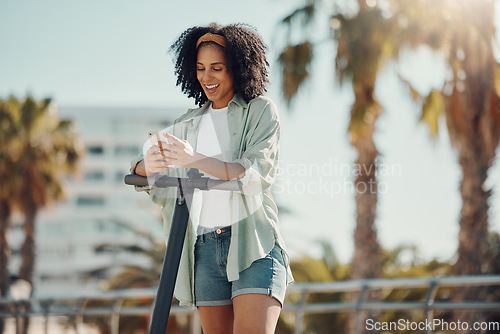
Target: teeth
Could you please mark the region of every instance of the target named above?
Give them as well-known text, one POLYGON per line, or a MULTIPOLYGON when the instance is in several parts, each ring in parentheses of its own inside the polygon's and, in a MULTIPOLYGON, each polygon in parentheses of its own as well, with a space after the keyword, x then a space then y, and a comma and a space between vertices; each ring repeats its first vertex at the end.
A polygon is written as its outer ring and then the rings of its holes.
POLYGON ((206 85, 207 89, 212 89, 217 87, 218 85, 219 84, 215 84, 213 85, 206 85))

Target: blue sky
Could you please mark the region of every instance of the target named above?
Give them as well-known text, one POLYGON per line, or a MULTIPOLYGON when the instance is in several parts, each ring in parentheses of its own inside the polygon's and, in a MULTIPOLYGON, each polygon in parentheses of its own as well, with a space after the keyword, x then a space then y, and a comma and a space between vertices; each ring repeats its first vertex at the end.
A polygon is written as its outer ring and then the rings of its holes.
MULTIPOLYGON (((340 88, 333 80, 333 58, 335 54, 333 43, 326 43, 317 49, 311 80, 289 110, 281 97, 278 72, 275 62, 281 43, 276 34, 277 22, 302 1, 278 0, 255 0, 251 5, 233 1, 111 1, 94 1, 76 2, 49 0, 41 1, 0 1, 0 96, 4 97, 12 93, 20 97, 29 92, 38 98, 52 96, 59 106, 104 106, 177 107, 180 114, 193 104, 176 88, 172 61, 167 52, 169 46, 182 31, 191 26, 217 22, 222 24, 244 22, 255 26, 268 44, 271 67, 271 83, 268 94, 275 100, 281 112, 282 122, 282 174, 277 185, 277 198, 281 205, 292 210, 293 214, 281 216, 281 228, 291 254, 297 256, 303 253, 318 255, 317 239, 330 241, 342 260, 347 261, 352 254, 352 234, 354 227, 354 195, 345 187, 353 178, 334 170, 353 164, 355 153, 349 144, 346 133, 349 107, 353 100, 349 87, 340 88), (327 175, 315 173, 317 169, 328 171, 327 175)), ((418 124, 419 108, 394 76, 395 64, 389 64, 377 83, 377 96, 387 112, 379 119, 375 140, 381 154, 380 163, 389 172, 379 176, 385 191, 380 194, 377 225, 381 242, 387 248, 404 243, 416 245, 425 258, 449 259, 457 247, 458 221, 461 202, 459 191, 460 170, 445 130, 434 143, 429 138, 427 128, 418 124)), ((441 85, 446 69, 429 51, 421 50, 414 56, 410 56, 397 68, 413 80, 422 91, 441 85)), ((492 230, 500 231, 500 196, 496 194, 491 198, 490 223, 492 230)), ((497 162, 492 169, 487 184, 499 193, 500 168, 497 162)), ((318 29, 318 40, 326 33, 318 29)))

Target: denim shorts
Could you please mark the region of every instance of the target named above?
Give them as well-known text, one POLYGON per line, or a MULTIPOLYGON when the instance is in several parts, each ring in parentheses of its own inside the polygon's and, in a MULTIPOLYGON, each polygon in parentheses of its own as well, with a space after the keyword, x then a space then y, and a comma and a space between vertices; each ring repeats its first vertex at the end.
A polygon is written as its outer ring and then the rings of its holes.
POLYGON ((234 297, 244 294, 264 294, 275 298, 283 306, 286 288, 286 270, 282 250, 277 244, 266 256, 253 262, 250 267, 239 273, 239 280, 228 282, 226 271, 227 258, 231 237, 231 227, 222 227, 222 228, 198 236, 195 246, 195 306, 216 306, 231 305, 234 297))

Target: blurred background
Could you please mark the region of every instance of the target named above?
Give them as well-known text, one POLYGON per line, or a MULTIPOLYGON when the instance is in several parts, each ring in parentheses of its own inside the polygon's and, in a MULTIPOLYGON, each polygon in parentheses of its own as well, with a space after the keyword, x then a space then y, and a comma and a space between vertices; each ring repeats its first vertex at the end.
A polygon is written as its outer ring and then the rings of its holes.
POLYGON ((177 88, 169 47, 183 30, 195 25, 247 23, 255 27, 268 45, 270 84, 267 93, 279 107, 282 124, 280 174, 274 190, 280 209, 280 227, 290 254, 296 281, 328 281, 384 277, 497 274, 500 225, 500 167, 497 156, 500 133, 500 2, 483 0, 396 1, 386 0, 347 1, 255 0, 251 4, 223 1, 76 2, 19 0, 0 2, 0 85, 1 113, 0 158, 1 269, 0 292, 7 297, 9 282, 27 281, 34 296, 48 296, 154 285, 164 249, 163 232, 158 211, 146 196, 122 184, 131 160, 140 153, 149 131, 162 129, 195 104, 177 88))

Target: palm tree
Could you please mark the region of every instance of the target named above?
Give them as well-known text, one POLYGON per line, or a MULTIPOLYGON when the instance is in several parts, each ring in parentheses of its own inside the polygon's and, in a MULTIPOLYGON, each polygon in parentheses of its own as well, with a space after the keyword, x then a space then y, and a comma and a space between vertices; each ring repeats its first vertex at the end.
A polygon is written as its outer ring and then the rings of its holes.
MULTIPOLYGON (((350 122, 348 128, 351 143, 358 153, 356 164, 358 174, 355 182, 356 188, 356 229, 354 233, 355 251, 351 272, 351 278, 371 278, 380 276, 381 253, 375 226, 377 195, 377 163, 378 151, 373 140, 376 120, 383 112, 383 108, 378 102, 374 93, 376 78, 386 59, 392 56, 391 35, 393 28, 392 21, 384 17, 380 9, 368 6, 365 1, 358 1, 359 9, 356 15, 350 15, 339 12, 332 16, 331 21, 335 40, 338 45, 336 60, 336 72, 338 80, 342 85, 347 78, 352 86, 355 99, 350 111, 350 122)), ((286 46, 280 56, 279 61, 282 68, 283 90, 285 98, 289 103, 296 95, 299 88, 309 76, 309 66, 313 59, 313 43, 307 40, 299 44, 286 46)), ((306 5, 281 21, 290 29, 295 17, 302 16, 312 17, 318 1, 309 1, 306 5)))
POLYGON ((491 253, 488 241, 488 199, 491 195, 491 189, 486 189, 485 183, 488 171, 494 161, 496 150, 500 142, 500 80, 499 71, 500 65, 495 59, 493 52, 493 42, 495 35, 494 2, 486 0, 467 1, 463 0, 442 0, 440 1, 423 1, 408 14, 409 30, 417 31, 417 21, 428 16, 429 11, 423 9, 432 5, 435 13, 442 13, 436 23, 429 25, 418 25, 420 29, 419 34, 409 41, 412 45, 427 44, 441 51, 449 65, 450 76, 441 90, 433 90, 427 97, 421 97, 424 102, 422 118, 434 125, 437 132, 437 119, 444 114, 452 145, 458 153, 459 163, 463 172, 460 189, 463 203, 461 211, 458 253, 458 258, 453 267, 453 272, 458 275, 491 273, 491 253))
POLYGON ((21 248, 21 254, 22 260, 19 274, 20 278, 25 280, 32 284, 34 271, 35 257, 35 241, 34 236, 36 215, 40 209, 55 200, 60 200, 64 198, 62 183, 62 176, 77 173, 77 166, 83 154, 83 147, 72 121, 66 120, 59 120, 57 115, 51 107, 51 100, 47 99, 37 102, 28 96, 21 105, 22 115, 20 126, 20 135, 23 140, 19 157, 16 163, 16 169, 23 178, 23 182, 21 186, 21 201, 20 205, 25 219, 23 227, 25 236, 24 242, 21 248))
MULTIPOLYGON (((493 41, 495 37, 495 2, 486 0, 465 1, 461 0, 420 1, 417 6, 407 7, 406 1, 393 1, 408 25, 406 37, 411 46, 428 45, 442 53, 448 63, 450 75, 441 90, 432 90, 426 97, 413 94, 423 102, 422 118, 433 126, 433 132, 437 132, 438 118, 444 114, 451 142, 458 154, 458 160, 462 170, 462 179, 460 185, 462 204, 459 222, 460 226, 457 259, 451 271, 457 275, 472 275, 492 273, 493 259, 488 240, 488 201, 492 191, 485 186, 488 172, 495 159, 496 150, 500 142, 500 65, 496 60, 493 51, 493 41), (429 24, 420 24, 425 19, 429 24), (398 8, 412 9, 403 11, 398 8)), ((482 294, 476 289, 463 289, 456 294, 455 299, 487 298, 482 294)))
MULTIPOLYGON (((351 144, 357 151, 355 188, 356 214, 356 227, 354 233, 354 253, 351 265, 350 278, 355 279, 375 278, 380 276, 382 256, 375 225, 377 201, 377 162, 378 152, 373 137, 376 121, 383 112, 383 107, 378 103, 374 92, 377 75, 387 59, 392 58, 392 45, 394 30, 394 20, 386 17, 378 7, 369 5, 367 1, 357 0, 358 9, 357 13, 343 11, 339 5, 335 9, 335 13, 331 18, 333 37, 337 43, 336 68, 337 79, 342 85, 347 78, 352 86, 355 99, 350 111, 350 122, 348 128, 351 144)), ((283 74, 283 93, 289 103, 297 93, 299 88, 309 76, 308 71, 313 58, 312 43, 306 39, 303 43, 286 46, 279 59, 283 74)), ((306 6, 297 10, 281 22, 289 29, 301 17, 307 18, 301 22, 310 23, 316 6, 322 5, 318 1, 308 1, 306 6)), ((351 331, 355 325, 350 324, 351 331)), ((370 318, 376 316, 371 313, 370 318)))
MULTIPOLYGON (((485 188, 487 173, 495 158, 495 153, 500 141, 500 130, 499 63, 494 59, 492 42, 495 36, 494 17, 494 2, 486 0, 425 0, 421 1, 403 0, 390 0, 391 9, 385 9, 387 20, 355 20, 366 13, 378 11, 366 7, 378 5, 376 0, 359 1, 357 15, 344 16, 334 15, 331 22, 337 29, 336 39, 338 43, 337 70, 351 70, 352 63, 364 70, 360 74, 366 76, 364 85, 356 85, 356 77, 352 71, 353 86, 356 99, 351 114, 350 134, 354 141, 352 121, 356 111, 357 100, 362 102, 357 106, 362 110, 369 105, 373 91, 370 86, 376 76, 379 63, 370 60, 379 58, 370 56, 374 46, 370 43, 378 30, 387 32, 386 39, 379 40, 382 50, 387 49, 387 54, 396 57, 398 52, 406 46, 414 47, 424 45, 442 51, 450 67, 450 77, 441 90, 433 90, 424 98, 411 86, 412 96, 423 102, 422 120, 429 125, 433 135, 438 131, 438 117, 445 116, 451 141, 458 154, 463 173, 460 189, 463 201, 460 219, 460 229, 457 261, 451 271, 457 275, 490 273, 492 258, 488 240, 488 199, 491 195, 491 190, 485 188), (345 51, 349 54, 360 55, 366 63, 366 67, 342 56, 345 51), (383 30, 384 23, 391 27, 391 31, 383 30), (350 37, 349 32, 356 38, 343 39, 342 35, 350 37), (371 26, 363 30, 364 25, 371 26)), ((284 84, 290 81, 298 87, 307 76, 307 66, 312 58, 309 53, 309 60, 296 61, 292 58, 292 64, 298 64, 291 73, 284 72, 284 84), (298 71, 301 76, 293 75, 298 71)), ((477 291, 462 290, 458 298, 477 297, 477 291)), ((376 152, 367 140, 363 140, 363 153, 376 152)), ((379 114, 376 107, 369 120, 374 120, 379 114)), ((296 95, 296 89, 288 96, 285 88, 285 97, 296 95)), ((290 25, 292 15, 284 21, 290 25)), ((359 226, 361 216, 358 211, 357 222, 359 226)), ((367 258, 360 258, 367 263, 372 262, 367 258)), ((364 120, 365 114, 358 112, 360 117, 364 120)), ((310 2, 309 6, 316 6, 317 2, 310 2)), ((362 155, 357 147, 360 163, 362 155)), ((360 203, 357 198, 357 207, 359 212, 360 203)), ((361 254, 356 243, 356 253, 361 254)), ((311 12, 296 11, 301 14, 311 12)))
MULTIPOLYGON (((0 100, 0 143, 0 181, 0 218, 0 297, 5 297, 9 289, 9 279, 10 277, 8 267, 10 249, 7 237, 7 232, 10 226, 11 214, 14 210, 19 208, 19 196, 20 178, 15 175, 11 175, 10 171, 14 170, 15 164, 13 160, 14 155, 18 146, 19 140, 17 125, 20 119, 20 106, 18 100, 11 97, 6 101, 0 100)), ((0 318, 0 333, 3 333, 3 320, 0 318)))
MULTIPOLYGON (((10 209, 20 210, 24 218, 23 226, 25 239, 21 247, 21 264, 18 276, 33 285, 33 281, 35 261, 35 224, 36 216, 39 210, 53 201, 63 198, 62 178, 66 175, 74 174, 83 153, 83 145, 79 138, 72 121, 59 119, 55 111, 51 106, 50 98, 38 102, 28 96, 22 103, 12 96, 7 102, 2 102, 2 124, 8 124, 6 120, 10 120, 10 138, 2 148, 2 163, 0 172, 2 179, 2 193, 0 198, 2 205, 2 215, 6 216, 10 209)), ((6 220, 2 220, 2 232, 5 232, 6 220)))

